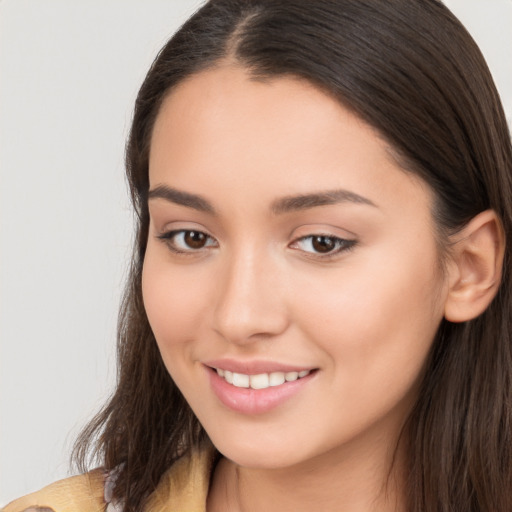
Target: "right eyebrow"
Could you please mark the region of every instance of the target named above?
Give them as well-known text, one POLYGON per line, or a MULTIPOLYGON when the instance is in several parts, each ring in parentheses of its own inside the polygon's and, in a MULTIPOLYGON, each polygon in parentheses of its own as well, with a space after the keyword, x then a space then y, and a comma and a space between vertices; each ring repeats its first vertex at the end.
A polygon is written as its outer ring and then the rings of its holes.
POLYGON ((163 199, 170 202, 206 213, 215 214, 215 210, 211 204, 202 196, 182 191, 163 185, 159 185, 148 192, 148 201, 152 199, 163 199))

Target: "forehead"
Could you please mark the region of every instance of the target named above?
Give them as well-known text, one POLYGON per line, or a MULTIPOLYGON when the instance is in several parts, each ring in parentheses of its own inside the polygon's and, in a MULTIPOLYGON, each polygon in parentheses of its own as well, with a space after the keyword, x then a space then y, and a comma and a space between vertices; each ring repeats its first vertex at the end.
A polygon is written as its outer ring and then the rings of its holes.
MULTIPOLYGON (((279 144, 284 145, 300 138, 313 142, 315 134, 319 134, 329 124, 343 117, 344 111, 339 104, 308 82, 294 77, 279 77, 263 81, 254 79, 243 69, 230 65, 223 65, 191 76, 172 90, 163 103, 153 133, 153 143, 159 130, 163 129, 176 138, 182 136, 189 139, 192 134, 196 142, 212 142, 209 137, 217 139, 223 138, 240 141, 244 137, 261 142, 267 142, 270 147, 275 135, 280 135, 279 144), (179 123, 179 130, 172 129, 179 123)), ((251 150, 249 143, 246 149, 251 150)))
POLYGON ((165 99, 155 123, 150 150, 150 187, 168 183, 175 187, 204 194, 212 193, 222 186, 240 197, 258 191, 262 197, 306 193, 313 189, 344 188, 373 200, 385 194, 395 196, 412 184, 418 186, 419 178, 402 170, 395 161, 388 145, 376 131, 333 98, 305 80, 289 77, 281 77, 265 81, 254 81, 243 69, 230 65, 224 65, 194 75, 177 86, 165 99))

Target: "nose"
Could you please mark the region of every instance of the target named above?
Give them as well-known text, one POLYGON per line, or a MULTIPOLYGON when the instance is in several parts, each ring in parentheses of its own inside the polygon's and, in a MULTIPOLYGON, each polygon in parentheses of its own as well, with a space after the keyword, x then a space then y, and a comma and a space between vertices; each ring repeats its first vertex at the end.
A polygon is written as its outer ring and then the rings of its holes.
POLYGON ((286 290, 283 273, 273 258, 246 248, 242 253, 235 254, 225 262, 217 277, 218 288, 214 308, 214 329, 225 339, 238 344, 247 344, 258 340, 272 338, 282 333, 287 329, 289 321, 287 306, 285 298, 286 290))

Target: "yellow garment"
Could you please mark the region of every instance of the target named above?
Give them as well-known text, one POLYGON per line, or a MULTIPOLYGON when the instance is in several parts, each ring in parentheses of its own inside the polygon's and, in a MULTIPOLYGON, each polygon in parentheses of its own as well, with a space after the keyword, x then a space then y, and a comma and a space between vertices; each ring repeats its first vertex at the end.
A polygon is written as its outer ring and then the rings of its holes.
MULTIPOLYGON (((206 501, 214 456, 211 450, 204 450, 178 460, 163 476, 156 490, 150 495, 149 500, 144 512, 206 512, 206 501)), ((51 509, 55 512, 105 512, 107 506, 104 500, 104 471, 96 470, 89 473, 69 478, 56 482, 41 490, 16 500, 5 507, 1 512, 36 512, 38 507, 46 507, 51 509)))
POLYGON ((52 509, 56 512, 104 512, 105 508, 105 503, 103 497, 104 472, 101 470, 96 470, 89 473, 65 479, 54 483, 37 492, 30 494, 15 501, 6 506, 3 512, 22 512, 28 509, 32 512, 32 507, 47 507, 52 509))

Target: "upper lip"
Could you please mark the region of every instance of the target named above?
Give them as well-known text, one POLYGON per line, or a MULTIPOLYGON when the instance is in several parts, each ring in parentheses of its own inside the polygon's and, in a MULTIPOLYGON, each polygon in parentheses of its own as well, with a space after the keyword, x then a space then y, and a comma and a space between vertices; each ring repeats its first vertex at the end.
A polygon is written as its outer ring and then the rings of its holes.
POLYGON ((211 368, 226 370, 236 373, 251 375, 255 375, 264 373, 283 372, 298 372, 306 370, 311 370, 316 369, 310 366, 302 366, 271 361, 256 360, 250 361, 243 361, 232 359, 218 359, 214 360, 204 361, 203 364, 211 368))

